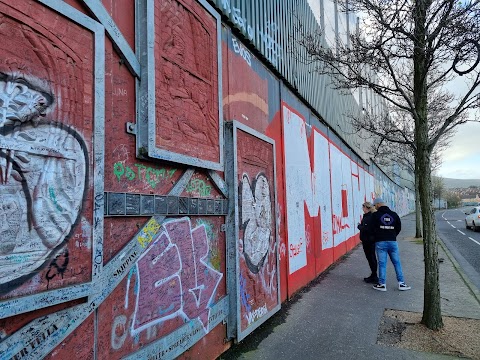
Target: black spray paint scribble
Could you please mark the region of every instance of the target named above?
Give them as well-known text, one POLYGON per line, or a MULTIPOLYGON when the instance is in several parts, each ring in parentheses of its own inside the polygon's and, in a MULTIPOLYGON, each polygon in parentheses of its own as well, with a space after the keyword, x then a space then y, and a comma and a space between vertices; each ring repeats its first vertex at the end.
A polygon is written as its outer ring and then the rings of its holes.
POLYGON ((69 261, 69 255, 68 248, 65 248, 63 252, 57 255, 51 262, 46 273, 45 277, 47 281, 47 290, 51 280, 58 275, 63 279, 65 273, 67 269, 69 261))

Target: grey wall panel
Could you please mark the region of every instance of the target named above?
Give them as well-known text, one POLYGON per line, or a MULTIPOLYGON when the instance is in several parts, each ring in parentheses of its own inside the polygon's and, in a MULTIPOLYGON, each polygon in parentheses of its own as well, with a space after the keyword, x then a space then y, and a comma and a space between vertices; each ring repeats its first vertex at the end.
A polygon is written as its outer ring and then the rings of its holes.
POLYGON ((281 97, 281 101, 286 103, 290 108, 292 108, 298 113, 307 121, 309 121, 306 119, 309 119, 310 111, 304 103, 295 95, 283 84, 281 86, 281 93, 280 91, 281 97))
POLYGON ((328 127, 318 118, 312 113, 310 113, 308 124, 314 127, 323 133, 327 136, 328 132, 328 127))

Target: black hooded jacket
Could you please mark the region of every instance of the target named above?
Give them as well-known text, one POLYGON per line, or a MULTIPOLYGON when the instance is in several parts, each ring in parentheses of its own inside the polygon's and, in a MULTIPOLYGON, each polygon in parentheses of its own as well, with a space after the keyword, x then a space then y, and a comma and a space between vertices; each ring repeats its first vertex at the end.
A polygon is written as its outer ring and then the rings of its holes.
POLYGON ((372 242, 374 242, 373 235, 370 227, 372 213, 370 212, 366 212, 368 213, 364 213, 364 214, 361 221, 358 225, 357 227, 360 231, 360 240, 365 243, 372 242))
POLYGON ((386 241, 396 241, 396 236, 400 233, 401 229, 401 222, 400 218, 397 213, 391 210, 386 206, 381 206, 376 212, 372 214, 370 225, 371 230, 373 234, 375 242, 386 241))

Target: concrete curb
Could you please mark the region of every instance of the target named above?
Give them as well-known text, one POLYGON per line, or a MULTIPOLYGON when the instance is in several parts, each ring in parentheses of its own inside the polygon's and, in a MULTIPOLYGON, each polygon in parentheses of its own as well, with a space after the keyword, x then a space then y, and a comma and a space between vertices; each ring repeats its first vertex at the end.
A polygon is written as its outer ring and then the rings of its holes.
POLYGON ((480 306, 480 292, 475 285, 471 283, 471 282, 462 270, 460 266, 452 254, 439 235, 437 233, 437 239, 440 246, 447 256, 448 258, 451 262, 454 268, 460 276, 463 281, 468 288, 471 293, 479 304, 480 306))

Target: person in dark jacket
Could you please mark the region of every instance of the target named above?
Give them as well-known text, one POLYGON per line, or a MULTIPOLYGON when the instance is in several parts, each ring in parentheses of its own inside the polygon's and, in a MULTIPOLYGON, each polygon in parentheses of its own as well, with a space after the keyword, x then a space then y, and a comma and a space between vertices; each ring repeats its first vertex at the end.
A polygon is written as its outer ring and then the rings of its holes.
POLYGON ((370 226, 375 240, 375 245, 378 261, 379 271, 378 275, 379 279, 377 284, 372 287, 380 291, 386 291, 386 282, 387 254, 390 258, 395 270, 398 283, 398 289, 404 291, 412 288, 405 284, 404 277, 400 260, 398 245, 396 239, 401 230, 401 220, 397 213, 388 208, 382 198, 376 198, 373 203, 377 211, 372 214, 370 226))
POLYGON ((362 206, 362 208, 364 213, 361 221, 357 227, 360 231, 360 239, 362 243, 363 249, 371 271, 371 275, 363 280, 368 283, 378 283, 377 270, 377 260, 375 250, 375 243, 372 232, 370 230, 369 226, 372 215, 376 210, 372 203, 366 201, 362 206))

